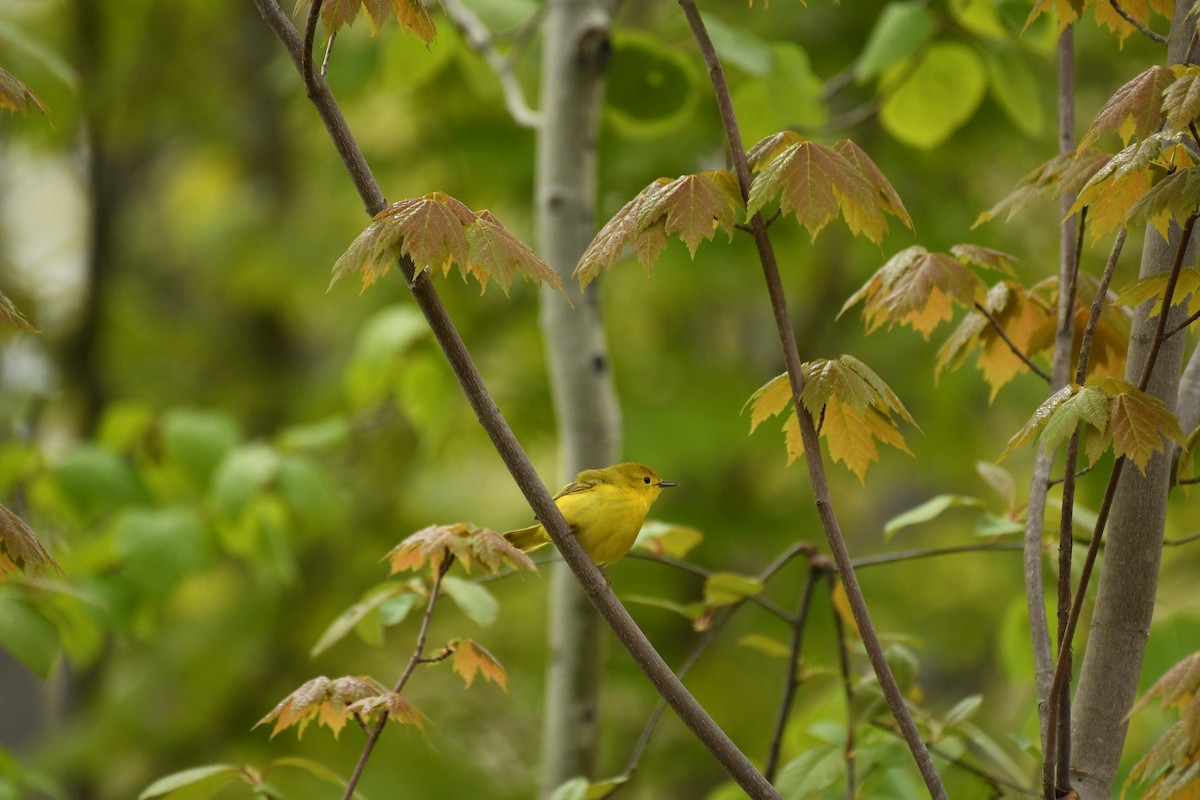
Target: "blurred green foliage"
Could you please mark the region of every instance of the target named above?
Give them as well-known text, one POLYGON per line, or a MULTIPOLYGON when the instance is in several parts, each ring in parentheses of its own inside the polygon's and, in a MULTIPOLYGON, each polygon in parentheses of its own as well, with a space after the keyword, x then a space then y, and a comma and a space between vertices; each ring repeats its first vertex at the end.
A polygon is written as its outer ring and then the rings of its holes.
MULTIPOLYGON (((312 675, 372 674, 389 685, 405 662, 418 621, 403 591, 347 625, 360 632, 309 655, 333 622, 387 577, 380 558, 405 535, 430 524, 467 520, 501 530, 527 523, 529 512, 479 427, 398 277, 357 296, 345 283, 326 294, 330 267, 367 221, 292 68, 251 3, 217 0, 22 2, 0 11, 0 63, 33 89, 50 111, 0 118, 3 170, 0 284, 44 333, 7 336, 0 371, 0 498, 20 512, 45 541, 63 570, 0 589, 0 644, 35 680, 0 680, 0 704, 25 684, 38 699, 0 724, 0 797, 132 798, 164 774, 205 765, 267 765, 296 756, 348 775, 358 754, 358 731, 271 739, 252 725, 312 675)), ((979 541, 972 503, 884 539, 884 523, 937 494, 992 497, 973 464, 994 459, 1045 395, 1036 378, 1020 377, 991 405, 983 382, 968 369, 932 380, 936 348, 905 329, 864 337, 858 319, 831 314, 890 254, 918 241, 933 251, 967 240, 1017 254, 1029 283, 1055 270, 1055 209, 969 232, 971 221, 1053 151, 1053 28, 1042 19, 1020 36, 1029 4, 1008 0, 802 6, 779 0, 765 8, 706 3, 748 143, 784 127, 854 138, 891 178, 917 227, 892 231, 881 249, 831 225, 816 242, 783 221, 773 228, 804 359, 853 354, 880 372, 921 425, 909 457, 889 449, 863 486, 841 468, 831 474, 839 514, 854 554, 979 541), (954 103, 929 103, 946 74, 955 76, 954 103)), ((742 236, 703 244, 693 261, 673 242, 650 278, 624 264, 600 283, 626 428, 626 453, 682 485, 654 512, 705 534, 688 558, 709 569, 753 575, 797 538, 823 546, 801 464, 785 469, 785 445, 772 424, 749 436, 744 400, 783 367, 753 250, 742 236)), ((437 39, 428 47, 388 26, 373 40, 362 22, 337 36, 328 78, 390 201, 441 190, 494 214, 531 241, 534 135, 507 118, 497 80, 439 13, 437 39)), ((873 566, 860 579, 923 723, 940 730, 939 764, 961 756, 1019 784, 1037 738, 1019 556, 997 551, 873 566)), ((383 737, 361 787, 365 797, 529 797, 538 759, 545 586, 538 578, 515 576, 481 586, 459 582, 436 614, 430 642, 473 636, 508 668, 508 693, 481 681, 466 691, 447 668, 421 668, 410 694, 432 720, 425 734, 397 726, 383 737)), ((619 17, 601 153, 600 210, 606 219, 652 179, 721 166, 723 143, 704 70, 674 3, 624 3, 619 17)), ((508 298, 448 279, 438 285, 497 402, 544 476, 554 475, 554 430, 537 319, 537 292, 520 284, 508 298)), ((789 634, 778 618, 746 605, 687 678, 690 688, 753 759, 763 759, 784 680, 784 661, 763 651, 789 634)), ((846 717, 830 597, 818 591, 805 641, 803 675, 779 781, 788 797, 840 797, 846 717)), ((670 717, 661 724, 625 797, 738 797, 702 748, 670 717)), ((657 697, 615 644, 607 666, 600 775, 620 773, 657 697)), ((1200 618, 1188 603, 1197 568, 1182 548, 1166 553, 1159 618, 1146 663, 1147 683, 1193 648, 1200 618)), ((1088 120, 1116 85, 1161 56, 1136 36, 1123 46, 1088 22, 1078 31, 1080 120, 1088 120)), ((917 777, 893 735, 865 723, 856 729, 861 788, 872 797, 916 797, 917 777)), ((608 572, 618 595, 700 602, 703 579, 647 560, 627 559, 608 572)), ((536 97, 538 40, 519 35, 539 5, 523 0, 472 2, 483 20, 517 41, 516 76, 536 97)), ((659 606, 631 608, 669 663, 680 663, 699 638, 688 620, 659 606)), ((272 770, 268 784, 294 798, 331 791, 314 769, 272 770)), ((863 657, 853 654, 856 720, 869 720, 880 703, 863 657)), ((765 596, 794 609, 806 571, 798 561, 768 583, 765 596)), ((994 796, 971 771, 945 767, 954 798, 994 796)), ((213 768, 214 798, 249 796, 240 773, 213 768)), ((1132 753, 1166 724, 1145 714, 1133 720, 1132 753)), ((1102 483, 1084 479, 1079 502, 1095 506, 1102 483)), ((1010 459, 1020 496, 1030 459, 1010 459)), ((1099 270, 1103 246, 1085 251, 1085 269, 1099 270)), ((1190 533, 1181 512, 1169 535, 1190 533)))

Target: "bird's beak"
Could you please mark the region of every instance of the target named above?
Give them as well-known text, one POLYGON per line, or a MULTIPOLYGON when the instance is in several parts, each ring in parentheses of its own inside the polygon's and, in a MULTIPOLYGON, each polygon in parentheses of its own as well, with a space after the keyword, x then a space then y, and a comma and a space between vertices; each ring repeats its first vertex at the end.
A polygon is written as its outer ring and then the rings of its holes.
POLYGON ((669 481, 659 481, 656 485, 663 488, 675 487, 679 485, 678 483, 669 481))

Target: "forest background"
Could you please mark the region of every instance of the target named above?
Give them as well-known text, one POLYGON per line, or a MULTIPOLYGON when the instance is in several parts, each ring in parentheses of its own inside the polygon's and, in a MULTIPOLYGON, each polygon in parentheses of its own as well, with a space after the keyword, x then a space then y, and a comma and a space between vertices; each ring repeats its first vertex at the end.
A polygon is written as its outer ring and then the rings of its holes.
MULTIPOLYGON (((309 676, 394 672, 407 656, 418 613, 389 628, 382 648, 352 635, 313 657, 310 651, 341 612, 387 576, 380 557, 408 534, 432 524, 467 520, 500 530, 526 525, 530 512, 460 394, 402 281, 387 279, 359 296, 348 281, 327 290, 331 266, 365 225, 362 208, 280 47, 250 1, 8 2, 0 10, 0 64, 24 80, 45 107, 4 118, 0 147, 0 287, 41 331, 6 335, 0 368, 1 478, 5 502, 22 512, 63 569, 43 586, 3 587, 0 793, 125 799, 172 771, 210 763, 260 764, 300 755, 348 776, 359 751, 353 725, 336 740, 314 727, 300 740, 252 726, 309 676)), ((971 228, 1022 176, 1054 154, 1054 22, 1016 1, 802 5, 778 0, 765 8, 710 4, 704 10, 728 69, 746 144, 785 128, 854 141, 871 155, 903 199, 916 231, 895 223, 880 247, 833 225, 815 242, 801 229, 772 228, 804 357, 850 354, 875 367, 921 426, 906 432, 910 456, 885 448, 863 483, 839 465, 829 475, 853 555, 1004 541, 979 515, 1010 510, 975 465, 993 462, 1047 394, 1044 383, 1022 374, 995 396, 972 367, 933 376, 944 325, 927 341, 907 328, 865 334, 856 309, 834 320, 834 312, 888 257, 915 243, 937 251, 965 241, 1013 253, 1027 282, 1057 271, 1055 205, 971 228), (946 493, 961 507, 886 537, 883 527, 902 512, 946 493), (935 104, 889 102, 901 85, 938 80, 935 104), (931 79, 920 63, 952 65, 931 79)), ((782 367, 749 237, 718 238, 694 254, 672 242, 649 278, 630 262, 599 283, 624 425, 624 453, 681 485, 659 500, 654 517, 704 534, 687 559, 705 568, 754 575, 798 538, 824 546, 811 498, 772 421, 751 435, 743 404, 782 367)), ((534 241, 534 135, 511 117, 496 73, 438 11, 433 43, 361 20, 339 33, 328 79, 389 200, 442 191, 495 214, 526 241, 534 241)), ((484 644, 507 670, 507 691, 481 680, 466 690, 449 669, 425 669, 408 694, 431 722, 384 736, 361 788, 369 796, 524 798, 537 780, 545 652, 545 582, 516 574, 483 584, 494 603, 467 588, 433 620, 432 641, 467 636, 484 644)), ((972 718, 1035 783, 1038 728, 1020 555, 1001 549, 874 565, 860 574, 877 626, 908 673, 909 696, 939 714, 981 695, 972 718)), ((600 135, 597 227, 651 180, 724 166, 724 140, 702 62, 674 2, 620 4, 600 135)), ((558 486, 557 442, 534 288, 517 281, 509 294, 446 280, 441 292, 497 402, 549 485, 558 486)), ((688 686, 741 747, 757 761, 768 748, 785 678, 787 627, 748 604, 687 676, 688 686)), ((649 559, 625 559, 607 574, 668 664, 684 660, 699 635, 672 607, 701 600, 702 577, 649 559)), ((829 595, 817 593, 785 754, 803 754, 843 720, 837 631, 829 595)), ((1168 547, 1142 685, 1148 686, 1200 642, 1194 552, 1168 547)), ((1088 19, 1076 31, 1080 130, 1119 86, 1163 55, 1139 34, 1123 39, 1088 19)), ((627 797, 704 797, 728 778, 670 716, 655 733, 627 797)), ((620 773, 657 698, 621 649, 611 646, 605 665, 599 774, 620 773)), ((479 0, 466 5, 513 50, 515 80, 537 98, 539 5, 531 0, 479 0)), ((1125 770, 1171 722, 1153 707, 1133 718, 1125 770)), ((766 596, 793 608, 804 582, 802 565, 769 584, 766 596)), ((1196 500, 1176 492, 1167 537, 1186 537, 1196 500)), ((1021 494, 1034 458, 1028 449, 1004 462, 1021 494)), ((302 770, 276 779, 297 796, 311 796, 313 776, 302 770)), ((1108 251, 1104 242, 1084 249, 1084 269, 1097 273, 1108 251)), ((1078 502, 1095 509, 1104 485, 1083 481, 1078 502)), ((1130 257, 1113 284, 1136 276, 1130 257)), ((989 789, 967 774, 962 792, 989 789)))

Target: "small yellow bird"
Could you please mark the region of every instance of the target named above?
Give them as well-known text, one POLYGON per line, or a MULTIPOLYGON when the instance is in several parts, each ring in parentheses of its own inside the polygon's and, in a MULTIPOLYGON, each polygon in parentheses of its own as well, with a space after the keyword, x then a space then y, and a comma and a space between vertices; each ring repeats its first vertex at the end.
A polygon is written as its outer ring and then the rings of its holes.
MULTIPOLYGON (((663 488, 677 486, 674 482, 664 481, 650 468, 638 463, 624 463, 601 469, 584 470, 578 474, 576 480, 559 491, 554 497, 556 505, 591 559, 599 566, 610 564, 625 556, 631 548, 643 524, 649 509, 663 488)), ((523 552, 534 550, 550 542, 549 534, 540 523, 526 528, 510 531, 502 535, 523 552)))

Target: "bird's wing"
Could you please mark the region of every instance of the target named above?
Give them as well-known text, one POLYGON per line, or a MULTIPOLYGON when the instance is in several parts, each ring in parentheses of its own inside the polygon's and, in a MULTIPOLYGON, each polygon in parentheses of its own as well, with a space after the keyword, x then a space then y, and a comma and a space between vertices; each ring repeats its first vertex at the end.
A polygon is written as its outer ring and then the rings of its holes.
POLYGON ((557 501, 560 498, 570 494, 574 494, 590 490, 597 485, 599 481, 592 480, 574 481, 563 488, 552 498, 557 501))

